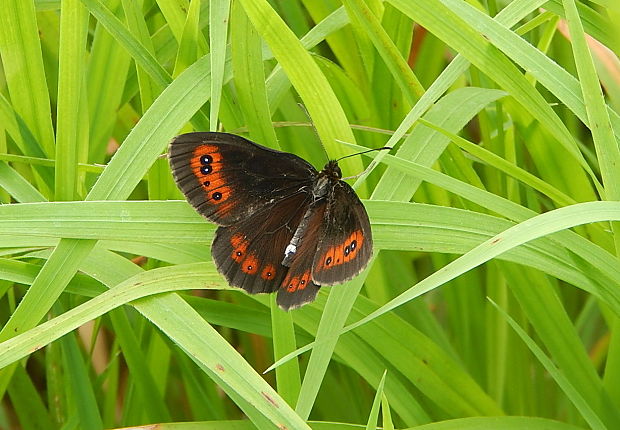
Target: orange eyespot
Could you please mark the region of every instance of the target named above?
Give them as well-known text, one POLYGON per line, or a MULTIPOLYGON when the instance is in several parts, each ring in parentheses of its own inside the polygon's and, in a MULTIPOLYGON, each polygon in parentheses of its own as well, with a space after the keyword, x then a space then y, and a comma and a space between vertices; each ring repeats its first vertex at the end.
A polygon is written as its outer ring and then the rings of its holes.
POLYGON ((259 268, 259 261, 255 255, 253 254, 252 254, 248 256, 241 262, 241 267, 242 271, 248 274, 253 275, 253 274, 258 273, 257 272, 259 268))
POLYGON ((248 242, 242 234, 237 233, 231 237, 230 242, 233 248, 232 255, 231 253, 231 258, 238 263, 241 263, 245 258, 248 245, 248 242))
POLYGON ((309 270, 304 273, 299 281, 299 285, 298 285, 297 289, 303 290, 310 282, 311 274, 309 270))
POLYGON ((286 287, 288 292, 294 292, 298 289, 299 281, 299 277, 293 277, 290 281, 286 287))
POLYGON ((263 270, 260 277, 266 280, 270 280, 274 279, 276 274, 276 270, 274 266, 270 264, 268 264, 263 270))

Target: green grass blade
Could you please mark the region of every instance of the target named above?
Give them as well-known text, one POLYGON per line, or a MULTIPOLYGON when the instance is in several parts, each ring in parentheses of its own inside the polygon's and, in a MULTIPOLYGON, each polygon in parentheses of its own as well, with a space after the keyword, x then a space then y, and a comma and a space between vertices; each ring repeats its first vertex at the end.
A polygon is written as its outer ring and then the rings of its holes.
MULTIPOLYGON (((588 124, 588 118, 579 82, 564 69, 529 44, 519 36, 494 22, 486 16, 475 9, 463 4, 458 4, 452 0, 442 0, 456 11, 471 27, 485 36, 505 54, 526 70, 548 89, 585 123, 588 124)), ((616 112, 608 110, 616 136, 620 134, 620 117, 616 112)), ((560 139, 559 133, 565 134, 566 130, 563 126, 557 133, 556 137, 563 145, 568 142, 560 139)), ((572 153, 572 149, 566 148, 572 153)))
MULTIPOLYGON (((77 265, 90 251, 95 243, 91 241, 62 240, 55 249, 48 263, 42 268, 18 306, 0 332, 0 339, 5 340, 34 327, 46 314, 51 308, 77 270, 77 265)), ((0 393, 4 393, 15 368, 14 365, 0 371, 0 393)))
POLYGON ((210 73, 208 67, 209 57, 205 56, 183 72, 173 83, 168 86, 151 106, 114 156, 88 195, 87 200, 121 199, 127 197, 144 175, 171 139, 184 124, 188 122, 197 111, 209 99, 210 73))
POLYGON ((183 30, 182 36, 180 41, 174 68, 173 77, 177 77, 180 73, 196 61, 199 57, 198 47, 200 46, 199 42, 200 26, 200 0, 191 0, 186 20, 183 30))
MULTIPOLYGON (((580 19, 575 2, 571 0, 563 0, 564 8, 566 12, 569 29, 573 44, 573 49, 576 66, 581 85, 584 103, 590 127, 600 166, 601 173, 606 192, 605 197, 610 200, 620 200, 620 179, 617 173, 617 167, 620 163, 620 151, 613 132, 604 98, 591 53, 586 43, 585 34, 580 19)), ((620 238, 616 238, 616 248, 620 250, 620 238)))
POLYGON ((42 202, 46 200, 44 196, 34 187, 17 172, 4 162, 0 162, 0 187, 10 194, 17 202, 42 202))
POLYGON ((380 407, 383 394, 383 389, 387 372, 387 369, 383 374, 375 395, 370 413, 366 427, 366 430, 376 429, 378 421, 380 407))
POLYGON ((63 364, 65 369, 71 369, 71 372, 65 372, 65 383, 67 388, 68 396, 72 401, 72 405, 76 411, 70 413, 77 413, 81 427, 91 429, 103 429, 103 423, 98 409, 96 400, 86 367, 75 336, 76 335, 72 334, 61 339, 63 364))
POLYGON ((370 39, 390 70, 393 78, 398 84, 402 92, 410 105, 414 105, 417 100, 421 97, 425 90, 395 45, 381 25, 381 23, 364 1, 358 0, 349 0, 344 2, 347 10, 351 11, 362 24, 370 39))
POLYGON ((226 51, 228 32, 228 26, 230 10, 230 0, 214 0, 210 2, 209 17, 209 31, 211 51, 211 94, 210 131, 217 131, 218 125, 218 119, 221 96, 224 79, 224 70, 226 59, 226 51))
POLYGON ((51 117, 49 95, 38 34, 34 5, 34 1, 7 0, 3 5, 3 12, 0 16, 0 51, 2 55, 3 65, 12 104, 16 112, 24 121, 47 156, 52 157, 54 153, 54 138, 51 117))
POLYGON ((158 389, 155 383, 154 377, 145 364, 147 361, 144 353, 140 348, 140 342, 138 337, 130 323, 128 317, 123 308, 109 312, 116 333, 118 333, 117 339, 127 366, 132 376, 133 383, 141 401, 141 410, 147 417, 148 421, 153 422, 163 422, 171 420, 171 416, 162 396, 162 390, 158 389))
MULTIPOLYGON (((554 136, 566 151, 578 161, 584 170, 590 175, 593 182, 598 185, 597 178, 577 148, 576 142, 570 133, 539 92, 532 88, 528 81, 517 69, 515 65, 486 39, 473 28, 470 23, 462 20, 465 16, 463 4, 455 5, 452 0, 442 0, 450 5, 450 9, 438 0, 431 0, 415 7, 410 3, 400 0, 395 0, 390 2, 400 10, 444 40, 495 81, 531 113, 550 134, 554 136), (487 66, 493 64, 492 68, 487 66)), ((493 22, 489 18, 489 24, 493 22)))
POLYGON ((481 417, 457 419, 439 422, 415 427, 415 430, 487 430, 491 429, 514 430, 520 430, 524 429, 533 430, 583 430, 583 428, 561 422, 548 419, 531 417, 481 417))
POLYGON ((509 175, 552 199, 560 206, 566 206, 577 203, 574 199, 554 187, 550 184, 490 151, 481 146, 477 145, 462 138, 430 122, 422 117, 419 122, 443 134, 451 139, 451 141, 465 151, 491 166, 509 175))
MULTIPOLYGON (((151 60, 155 58, 155 50, 150 37, 149 30, 142 14, 142 10, 140 3, 126 0, 122 0, 123 9, 127 23, 127 27, 141 48, 148 52, 148 59, 151 60)), ((136 70, 138 82, 141 107, 142 112, 146 111, 150 106, 161 90, 161 85, 153 81, 146 70, 143 69, 141 65, 136 64, 136 70)))
MULTIPOLYGON (((456 90, 443 97, 424 117, 427 121, 435 123, 450 131, 455 132, 459 130, 486 106, 504 96, 506 94, 501 91, 470 87, 456 90)), ((414 161, 419 164, 430 166, 436 162, 450 141, 440 133, 429 130, 424 127, 416 127, 397 152, 398 157, 414 161)), ((386 200, 409 200, 421 183, 419 179, 409 176, 397 171, 391 171, 382 176, 372 196, 373 199, 386 200)), ((378 156, 384 157, 385 153, 378 156)))
MULTIPOLYGON (((250 20, 260 35, 266 42, 300 96, 310 115, 322 141, 326 145, 331 145, 338 140, 354 142, 354 138, 349 127, 345 114, 331 87, 310 55, 303 47, 300 42, 265 0, 251 2, 246 0, 240 1, 250 20)), ((340 150, 333 148, 332 156, 346 155, 340 150)))
POLYGON ((276 135, 273 127, 268 103, 261 43, 259 35, 249 21, 240 3, 235 3, 233 7, 231 33, 232 63, 235 87, 237 94, 239 106, 242 111, 251 139, 264 145, 274 148, 279 148, 276 135))
MULTIPOLYGON (((86 83, 88 98, 89 126, 89 150, 88 161, 102 163, 105 159, 110 134, 116 122, 116 113, 120 108, 123 89, 125 87, 130 63, 130 57, 127 52, 113 37, 106 29, 102 23, 97 22, 93 37, 88 60, 88 69, 86 79, 86 83)), ((118 1, 108 2, 108 7, 112 7, 114 3, 121 3, 118 1)))
POLYGON ((581 395, 578 389, 570 383, 569 379, 564 374, 542 350, 524 330, 519 326, 517 322, 494 302, 490 301, 508 322, 513 329, 526 344, 549 373, 562 388, 570 399, 580 411, 583 416, 593 429, 599 429, 603 430, 608 428, 601 420, 592 407, 581 395))
POLYGON ((30 377, 22 366, 18 366, 16 370, 16 375, 9 388, 9 395, 11 400, 16 406, 16 412, 24 429, 54 428, 46 409, 44 402, 39 395, 35 386, 30 377))
POLYGON ((60 49, 57 119, 55 185, 55 200, 74 200, 77 196, 78 162, 80 145, 77 144, 79 133, 79 128, 83 127, 79 115, 80 99, 85 96, 82 93, 85 70, 86 48, 86 42, 88 26, 88 12, 79 0, 70 0, 63 3, 61 10, 60 49))

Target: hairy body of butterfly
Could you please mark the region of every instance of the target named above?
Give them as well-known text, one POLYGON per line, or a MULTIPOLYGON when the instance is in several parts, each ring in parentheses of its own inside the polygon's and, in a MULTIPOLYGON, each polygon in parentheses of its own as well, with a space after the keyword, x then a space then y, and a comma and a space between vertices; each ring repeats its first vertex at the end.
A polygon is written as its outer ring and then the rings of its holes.
POLYGON ((365 209, 352 188, 344 182, 337 161, 329 161, 320 173, 310 164, 296 155, 267 148, 236 135, 224 133, 196 132, 178 136, 170 143, 169 160, 175 181, 191 205, 202 215, 219 225, 212 247, 212 255, 218 269, 232 286, 240 287, 252 294, 278 292, 277 303, 286 310, 298 307, 315 299, 321 285, 339 284, 352 278, 365 268, 372 254, 372 241, 370 225, 365 209))

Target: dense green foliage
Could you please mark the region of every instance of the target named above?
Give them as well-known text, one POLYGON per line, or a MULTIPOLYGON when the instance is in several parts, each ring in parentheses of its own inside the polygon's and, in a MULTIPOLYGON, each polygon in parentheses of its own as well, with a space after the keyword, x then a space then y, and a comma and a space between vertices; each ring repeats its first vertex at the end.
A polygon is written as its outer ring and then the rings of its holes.
MULTIPOLYGON (((355 428, 478 429, 620 429, 620 199, 620 6, 616 0, 113 0, 3 0, 0 12, 0 293, 0 429, 99 429, 162 423, 161 429, 351 429, 355 428), (191 210, 173 183, 164 153, 172 136, 191 130, 225 130, 299 155, 321 168, 326 154, 333 158, 367 148, 393 146, 394 150, 369 153, 378 162, 368 174, 352 180, 371 217, 376 254, 367 270, 345 285, 321 289, 317 302, 286 314, 276 307, 273 297, 248 295, 225 284, 209 257, 215 227, 191 210)), ((365 154, 341 162, 346 177, 362 172, 371 160, 365 154)))

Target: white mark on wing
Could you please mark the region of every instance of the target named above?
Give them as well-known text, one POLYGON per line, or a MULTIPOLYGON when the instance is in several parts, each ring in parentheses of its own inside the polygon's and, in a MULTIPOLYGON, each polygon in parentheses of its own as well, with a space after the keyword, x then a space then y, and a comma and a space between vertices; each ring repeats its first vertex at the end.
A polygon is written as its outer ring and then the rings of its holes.
POLYGON ((296 246, 292 244, 290 244, 286 247, 285 252, 285 258, 289 257, 295 254, 296 252, 296 246))

